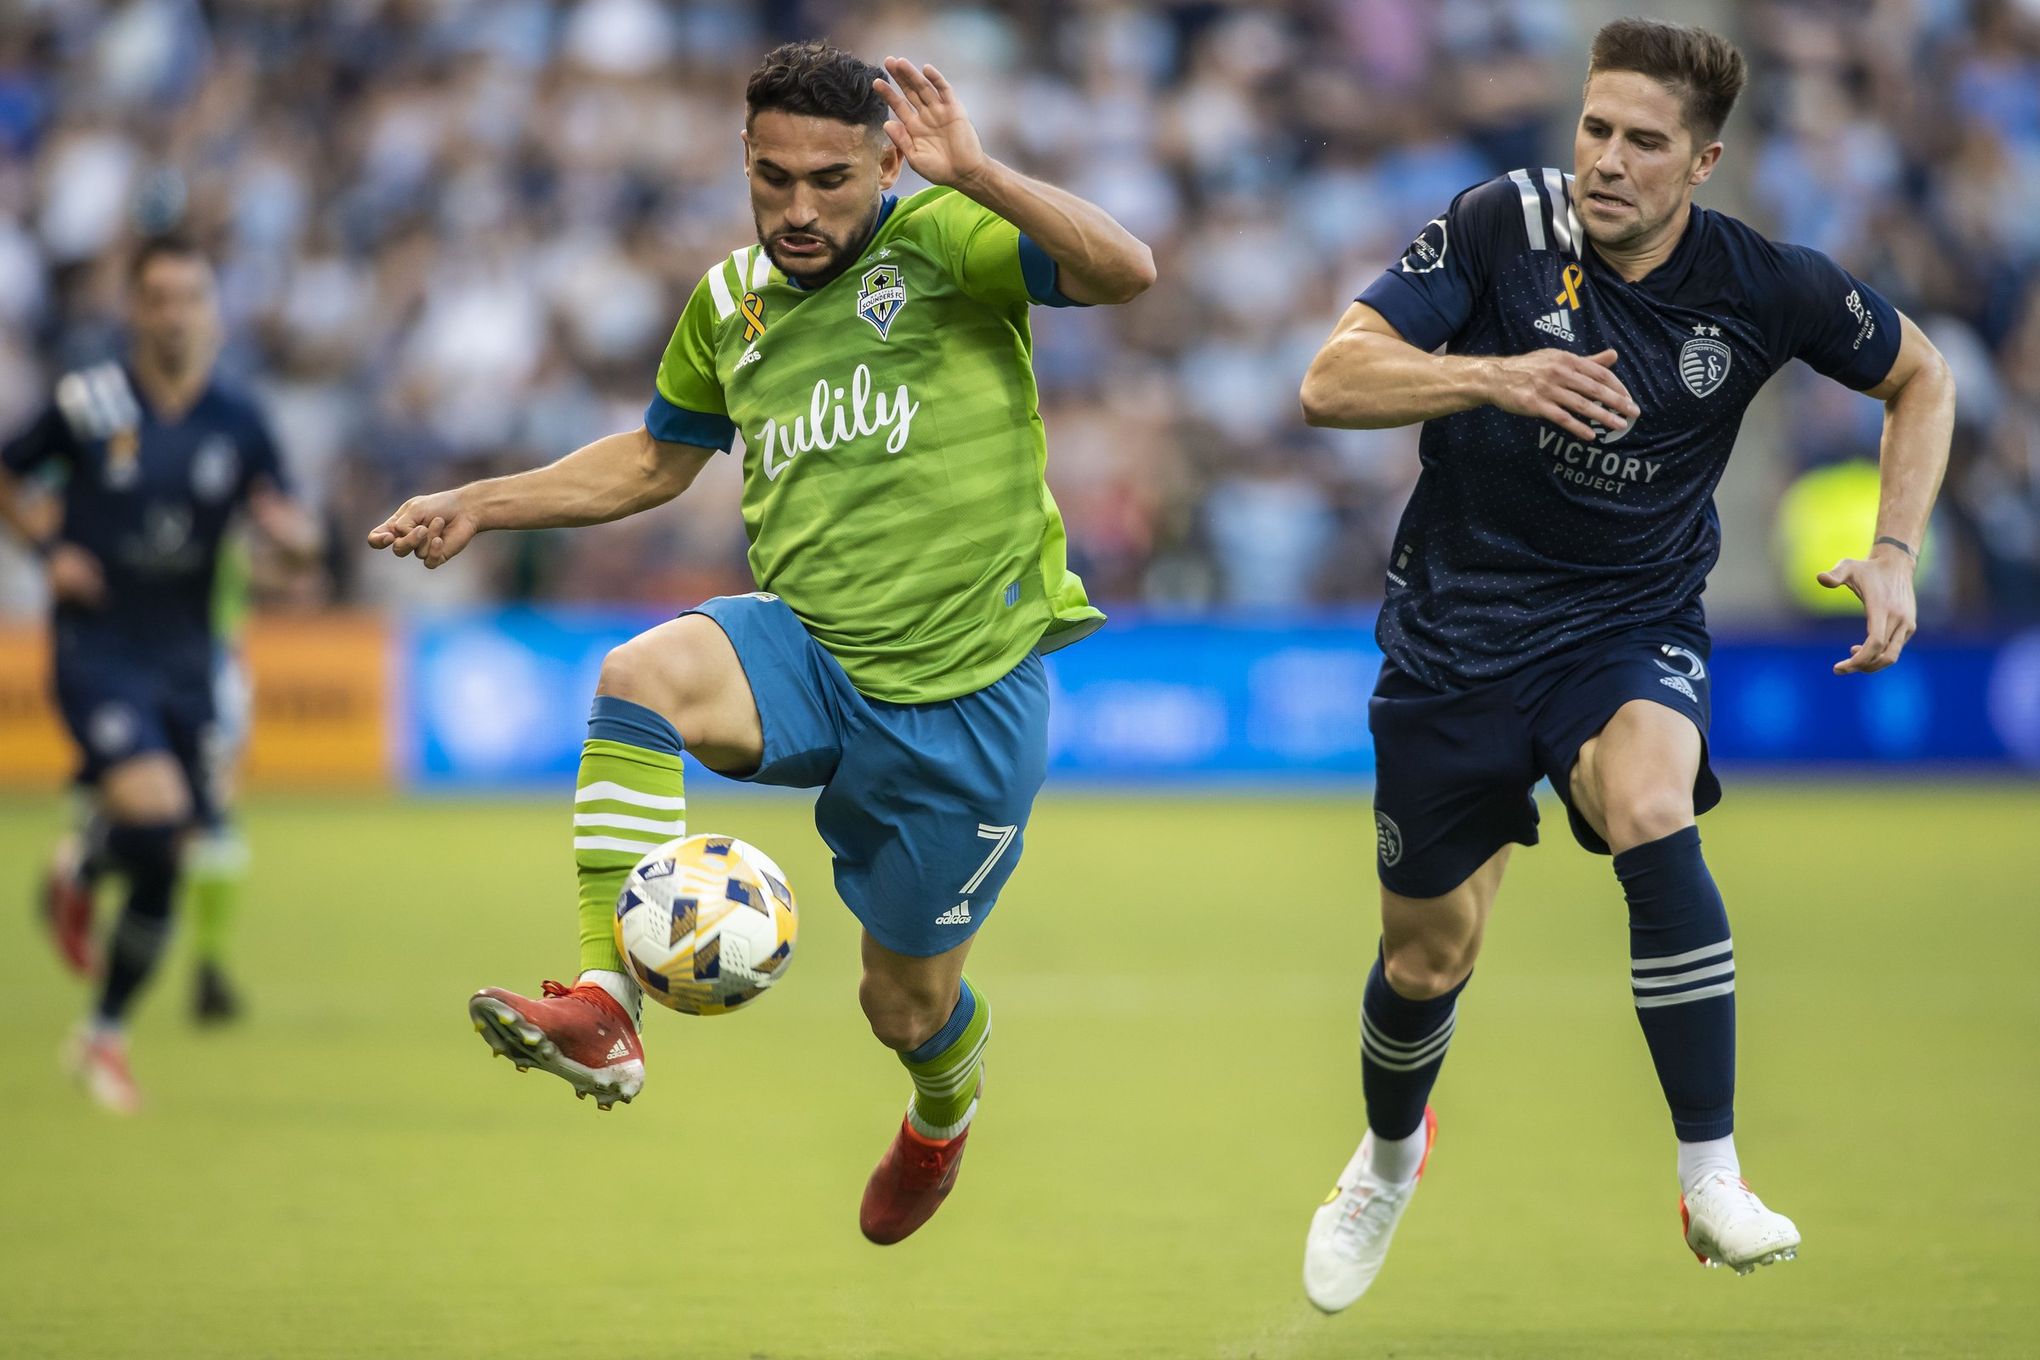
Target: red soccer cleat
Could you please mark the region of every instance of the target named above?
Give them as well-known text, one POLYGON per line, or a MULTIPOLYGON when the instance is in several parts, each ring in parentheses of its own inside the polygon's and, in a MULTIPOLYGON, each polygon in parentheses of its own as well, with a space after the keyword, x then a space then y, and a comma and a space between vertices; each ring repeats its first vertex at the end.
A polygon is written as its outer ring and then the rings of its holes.
POLYGON ((878 1245, 895 1244, 913 1233, 932 1217, 953 1189, 970 1128, 940 1143, 925 1139, 903 1118, 900 1130, 867 1182, 860 1209, 860 1228, 867 1239, 878 1245))
POLYGON ((93 935, 94 897, 90 884, 78 870, 75 854, 59 852, 46 869, 42 886, 42 915, 62 960, 73 973, 88 978, 97 972, 97 951, 93 935))
POLYGON ((590 982, 570 988, 549 979, 542 984, 542 999, 532 999, 494 987, 479 990, 467 1004, 474 1026, 497 1055, 511 1059, 520 1072, 535 1067, 565 1079, 581 1099, 593 1094, 601 1111, 618 1102, 629 1103, 641 1090, 644 1080, 643 1052, 633 1020, 606 990, 590 982))

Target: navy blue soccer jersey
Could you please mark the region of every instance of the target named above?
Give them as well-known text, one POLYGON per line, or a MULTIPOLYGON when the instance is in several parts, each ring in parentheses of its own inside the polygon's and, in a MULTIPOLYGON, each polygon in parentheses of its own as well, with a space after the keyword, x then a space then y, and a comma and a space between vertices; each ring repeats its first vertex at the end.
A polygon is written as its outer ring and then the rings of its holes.
POLYGON ((1486 683, 1567 649, 1672 618, 1701 622, 1700 596, 1721 542, 1713 496, 1748 404, 1769 377, 1794 357, 1860 391, 1883 381, 1897 356, 1899 317, 1887 301, 1816 250, 1772 242, 1733 218, 1694 205, 1687 229, 1670 258, 1638 282, 1625 281, 1586 243, 1570 199, 1571 176, 1546 169, 1514 171, 1463 192, 1360 297, 1419 349, 1504 357, 1556 347, 1585 356, 1612 348, 1620 355, 1614 371, 1642 411, 1628 430, 1583 441, 1544 421, 1482 406, 1426 422, 1420 436, 1421 476, 1400 523, 1376 635, 1386 656, 1412 679, 1441 692, 1486 683))
POLYGON ((19 477, 50 477, 59 488, 64 509, 58 538, 88 550, 104 569, 108 601, 100 610, 60 604, 54 612, 58 653, 86 647, 202 675, 210 664, 213 637, 212 594, 222 537, 257 485, 287 490, 285 475, 267 424, 252 402, 216 383, 209 384, 192 407, 173 423, 160 419, 123 366, 107 363, 60 378, 53 401, 34 423, 0 447, 0 464, 19 477))

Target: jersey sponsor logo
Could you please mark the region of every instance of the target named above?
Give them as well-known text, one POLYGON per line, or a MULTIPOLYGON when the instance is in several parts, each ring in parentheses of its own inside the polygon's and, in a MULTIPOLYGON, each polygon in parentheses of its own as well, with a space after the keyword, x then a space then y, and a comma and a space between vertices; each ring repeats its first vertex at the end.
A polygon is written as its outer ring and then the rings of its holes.
POLYGON ((1863 302, 1858 289, 1852 289, 1843 301, 1850 315, 1858 323, 1858 332, 1851 350, 1859 350, 1864 343, 1876 334, 1876 321, 1863 302))
POLYGON ((224 434, 214 434, 205 440, 194 455, 191 467, 191 485, 196 498, 208 502, 224 501, 235 487, 240 469, 240 458, 233 440, 224 434))
POLYGON ((1707 675, 1705 664, 1697 654, 1686 648, 1670 644, 1663 644, 1659 646, 1660 657, 1654 659, 1656 665, 1673 675, 1694 681, 1705 679, 1707 675))
POLYGON ((1552 427, 1546 426, 1539 431, 1538 449, 1540 453, 1552 458, 1552 473, 1563 480, 1593 490, 1620 495, 1631 485, 1650 485, 1662 470, 1663 461, 1612 452, 1606 447, 1622 437, 1628 432, 1601 432, 1594 443, 1579 441, 1552 427))
POLYGON ((827 450, 886 432, 886 452, 898 455, 907 445, 912 420, 920 408, 903 382, 891 396, 875 390, 869 366, 859 363, 847 386, 833 386, 828 379, 816 380, 808 411, 783 423, 775 418, 766 420, 755 441, 761 451, 761 464, 768 480, 776 480, 799 455, 818 450, 827 450))
POLYGON ((1535 329, 1571 344, 1576 339, 1569 312, 1563 309, 1558 309, 1546 314, 1533 323, 1535 329))
POLYGON ((1683 677, 1675 675, 1660 676, 1661 684, 1681 694, 1690 701, 1698 703, 1697 695, 1692 685, 1683 677))
POLYGON ((1403 853, 1403 838, 1398 826, 1387 814, 1377 809, 1375 815, 1377 830, 1377 847, 1380 863, 1386 867, 1392 867, 1399 863, 1403 853))
POLYGON ((906 292, 900 268, 895 264, 879 264, 864 272, 856 298, 856 314, 871 324, 883 340, 888 338, 890 326, 904 307, 906 292))
POLYGON ((1696 398, 1708 397, 1721 387, 1727 377, 1732 361, 1732 350, 1718 338, 1722 327, 1702 322, 1693 326, 1693 337, 1683 343, 1679 356, 1679 371, 1683 383, 1696 398))
POLYGON ((1414 240, 1401 258, 1400 267, 1404 273, 1419 274, 1435 271, 1443 266, 1449 249, 1448 226, 1443 217, 1432 220, 1414 240))

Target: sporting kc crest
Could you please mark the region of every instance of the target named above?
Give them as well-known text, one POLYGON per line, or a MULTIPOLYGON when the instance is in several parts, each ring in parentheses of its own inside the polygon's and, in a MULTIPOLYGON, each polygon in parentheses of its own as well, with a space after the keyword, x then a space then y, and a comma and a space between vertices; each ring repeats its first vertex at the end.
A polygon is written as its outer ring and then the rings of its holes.
POLYGON ((872 325, 883 339, 887 338, 890 326, 905 304, 906 293, 899 265, 887 263, 874 266, 863 274, 857 296, 857 314, 872 325))
POLYGON ((1730 367, 1732 352, 1719 338, 1720 326, 1699 324, 1694 327, 1694 336, 1683 344, 1679 357, 1679 371, 1685 386, 1697 397, 1708 397, 1724 383, 1730 367))

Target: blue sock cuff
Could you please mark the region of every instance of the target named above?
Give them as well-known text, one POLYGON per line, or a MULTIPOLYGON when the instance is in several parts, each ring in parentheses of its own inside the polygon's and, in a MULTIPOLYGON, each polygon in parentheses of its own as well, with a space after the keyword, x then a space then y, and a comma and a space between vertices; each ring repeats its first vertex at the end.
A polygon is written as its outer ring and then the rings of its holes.
POLYGON ((596 695, 593 700, 588 725, 588 739, 607 740, 675 755, 681 754, 684 744, 676 728, 664 715, 631 701, 608 695, 596 695))
POLYGON ((1699 852, 1700 838, 1697 826, 1688 826, 1660 839, 1630 848, 1613 857, 1613 866, 1618 878, 1626 880, 1633 875, 1665 867, 1699 852))
POLYGON ((973 1019, 977 1006, 977 997, 967 980, 960 985, 958 1000, 949 1018, 937 1033, 917 1048, 904 1055, 908 1063, 924 1063, 939 1056, 955 1043, 973 1019))

